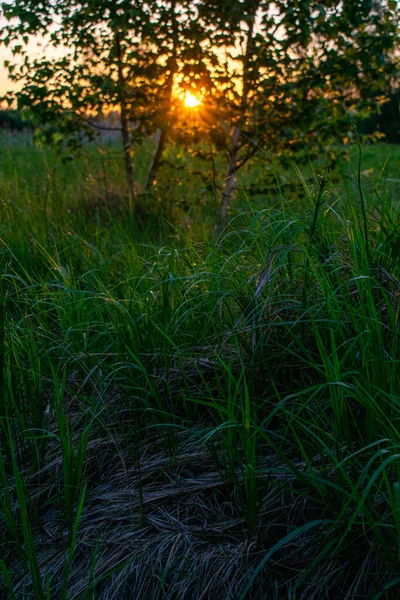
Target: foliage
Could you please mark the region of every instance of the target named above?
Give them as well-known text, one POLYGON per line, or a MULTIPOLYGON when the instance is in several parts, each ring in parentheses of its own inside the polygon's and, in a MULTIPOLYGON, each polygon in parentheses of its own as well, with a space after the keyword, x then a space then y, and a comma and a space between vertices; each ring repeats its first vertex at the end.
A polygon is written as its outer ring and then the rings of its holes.
POLYGON ((372 134, 378 132, 390 143, 400 143, 400 122, 399 107, 400 93, 397 89, 396 93, 391 94, 390 99, 386 102, 379 106, 377 106, 377 110, 373 113, 363 122, 359 124, 359 129, 361 133, 368 134, 372 134))
POLYGON ((13 110, 0 110, 0 129, 7 129, 13 131, 17 131, 32 130, 32 122, 29 120, 23 118, 21 114, 17 111, 13 110))
POLYGON ((24 0, 4 5, 5 16, 10 19, 8 28, 3 34, 3 42, 12 47, 14 54, 22 55, 23 64, 17 68, 15 64, 8 64, 11 80, 24 82, 23 90, 17 94, 19 108, 28 108, 41 128, 40 135, 45 141, 67 146, 68 150, 77 151, 85 139, 82 133, 91 140, 100 128, 91 116, 107 115, 109 111, 118 110, 120 114, 119 130, 123 125, 124 118, 133 138, 140 139, 168 125, 172 128, 177 126, 177 101, 173 94, 176 77, 180 80, 184 89, 192 84, 186 82, 189 72, 197 71, 193 78, 201 89, 205 89, 206 81, 202 74, 201 61, 201 35, 192 15, 191 2, 118 2, 83 0, 39 4, 24 0), (47 43, 47 51, 43 56, 30 58, 30 45, 32 36, 43 35, 47 43))
POLYGON ((305 147, 315 156, 335 142, 349 136, 349 114, 363 116, 386 87, 389 79, 396 73, 396 61, 394 53, 398 37, 397 7, 391 2, 333 2, 305 1, 290 3, 284 1, 241 0, 222 2, 204 0, 200 5, 200 12, 213 47, 218 47, 228 58, 214 72, 215 86, 218 91, 217 105, 221 121, 226 123, 226 145, 229 155, 226 186, 223 195, 229 201, 237 171, 260 149, 270 148, 276 155, 290 149, 293 156, 305 147))
POLYGON ((396 3, 391 0, 362 0, 341 2, 245 0, 219 1, 209 0, 145 2, 97 0, 49 1, 19 0, 2 4, 9 24, 0 39, 24 60, 21 65, 9 64, 10 76, 16 81, 24 81, 24 88, 17 95, 20 108, 29 108, 41 126, 41 134, 47 140, 77 152, 86 136, 93 137, 96 124, 91 117, 115 109, 119 111, 129 188, 134 192, 131 137, 138 141, 157 131, 159 141, 146 188, 152 185, 167 142, 191 144, 195 141, 205 141, 228 153, 228 166, 223 197, 227 209, 239 169, 261 149, 297 156, 307 141, 308 154, 316 154, 353 134, 347 117, 365 116, 372 105, 381 100, 396 72, 395 48, 398 41, 398 13, 396 3), (203 97, 203 106, 197 111, 182 110, 179 92, 192 89, 203 97), (38 34, 43 36, 51 50, 39 58, 31 58, 28 43, 38 34))

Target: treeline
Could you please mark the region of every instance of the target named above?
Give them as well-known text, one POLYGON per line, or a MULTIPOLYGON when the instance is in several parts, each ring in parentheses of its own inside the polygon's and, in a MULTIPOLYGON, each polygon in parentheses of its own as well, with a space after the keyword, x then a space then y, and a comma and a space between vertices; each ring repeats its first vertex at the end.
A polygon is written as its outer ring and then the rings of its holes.
MULTIPOLYGON (((400 91, 396 91, 389 100, 385 102, 373 110, 368 118, 358 120, 357 124, 357 128, 360 134, 367 135, 372 135, 380 132, 383 136, 383 139, 389 143, 400 144, 400 91)), ((31 119, 24 118, 20 112, 16 110, 0 110, 0 129, 7 130, 12 132, 33 131, 34 127, 31 119)), ((114 113, 110 119, 106 115, 102 118, 100 127, 104 127, 103 131, 112 133, 114 138, 117 131, 115 131, 116 119, 114 113)), ((96 121, 94 121, 94 126, 96 125, 96 121)))
MULTIPOLYGON (((400 144, 400 91, 396 91, 389 100, 376 107, 376 111, 371 111, 371 115, 365 119, 360 119, 357 123, 357 128, 360 134, 372 135, 376 133, 382 133, 387 143, 400 144)), ((33 131, 34 127, 31 119, 24 118, 20 112, 16 110, 0 110, 0 129, 16 132, 25 131, 33 131)), ((109 120, 106 115, 102 120, 102 126, 115 134, 115 115, 109 120)))
POLYGON ((379 106, 376 111, 371 113, 369 117, 359 123, 358 127, 360 134, 374 134, 378 132, 382 134, 387 142, 395 144, 400 144, 400 90, 397 90, 392 96, 389 101, 379 106))
POLYGON ((16 110, 0 110, 0 129, 12 131, 14 132, 31 131, 33 130, 33 124, 31 120, 24 118, 20 112, 16 110))
POLYGON ((396 50, 399 41, 398 4, 393 0, 296 1, 274 0, 68 0, 34 2, 29 0, 8 1, 2 5, 8 24, 0 34, 0 44, 8 45, 16 59, 6 63, 11 79, 23 85, 13 99, 20 110, 29 110, 43 140, 71 153, 78 153, 83 140, 93 138, 103 130, 92 117, 103 118, 111 111, 119 113, 115 130, 119 133, 123 150, 128 192, 132 199, 151 191, 167 144, 193 144, 203 140, 210 149, 225 150, 226 170, 220 197, 220 219, 225 222, 238 171, 260 151, 297 156, 301 150, 319 155, 332 144, 349 137, 357 119, 366 119, 374 111, 380 96, 389 97, 398 71, 396 50), (158 140, 145 187, 139 190, 135 175, 132 146, 151 135, 158 140), (40 58, 30 52, 30 42, 39 35, 46 39, 46 52, 40 58), (183 99, 188 92, 202 100, 198 108, 185 107, 183 99))

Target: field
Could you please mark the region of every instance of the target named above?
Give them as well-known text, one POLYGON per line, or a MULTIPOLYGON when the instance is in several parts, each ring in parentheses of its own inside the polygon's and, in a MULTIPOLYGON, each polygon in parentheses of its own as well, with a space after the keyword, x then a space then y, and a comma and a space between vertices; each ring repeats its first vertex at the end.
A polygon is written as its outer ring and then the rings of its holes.
MULTIPOLYGON (((2 598, 73 599, 303 599, 398 598, 400 579, 400 334, 399 330, 400 270, 399 148, 380 144, 364 146, 359 169, 357 147, 350 147, 350 161, 339 160, 332 175, 323 170, 326 162, 281 166, 262 152, 254 167, 241 175, 230 224, 223 230, 216 228, 216 187, 222 182, 221 157, 215 157, 218 177, 214 179, 211 161, 170 149, 154 191, 135 212, 123 194, 123 165, 113 146, 88 148, 83 158, 63 164, 48 151, 34 148, 28 138, 14 136, 0 139, 1 279, 0 332, 0 444, 0 592, 2 598)), ((151 145, 136 150, 137 177, 143 182, 151 145)))

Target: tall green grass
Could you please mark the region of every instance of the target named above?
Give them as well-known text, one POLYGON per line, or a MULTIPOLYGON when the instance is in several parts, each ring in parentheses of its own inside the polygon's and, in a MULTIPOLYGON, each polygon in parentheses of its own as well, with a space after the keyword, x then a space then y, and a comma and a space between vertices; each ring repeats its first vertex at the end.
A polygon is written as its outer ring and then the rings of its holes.
POLYGON ((299 181, 305 194, 278 209, 247 206, 218 237, 187 235, 168 223, 156 230, 144 215, 138 225, 127 208, 95 207, 78 165, 42 182, 46 172, 36 155, 38 170, 31 188, 20 168, 1 176, 0 437, 0 592, 9 598, 254 598, 396 598, 400 577, 399 300, 400 296, 399 205, 382 172, 369 187, 360 176, 361 198, 356 178, 335 188, 335 176, 299 181))

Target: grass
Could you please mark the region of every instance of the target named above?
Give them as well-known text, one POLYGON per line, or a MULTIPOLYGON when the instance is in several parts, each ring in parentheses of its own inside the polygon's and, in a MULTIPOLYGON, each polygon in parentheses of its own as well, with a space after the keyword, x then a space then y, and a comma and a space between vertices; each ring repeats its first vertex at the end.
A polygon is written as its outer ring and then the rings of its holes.
MULTIPOLYGON (((0 175, 1 223, 0 400, 0 591, 4 598, 230 598, 313 599, 329 598, 396 598, 400 580, 399 291, 399 207, 396 197, 396 149, 384 169, 383 146, 367 148, 357 184, 357 148, 351 150, 352 161, 327 178, 318 164, 307 172, 291 170, 299 192, 286 201, 277 186, 261 209, 258 201, 235 212, 228 228, 216 237, 207 225, 212 222, 213 205, 174 214, 185 224, 180 227, 160 218, 157 228, 154 221, 159 205, 156 195, 137 223, 127 207, 118 205, 121 177, 118 160, 110 160, 104 171, 92 155, 66 167, 53 161, 52 156, 19 143, 8 144, 0 175)), ((242 198, 252 186, 251 173, 243 175, 242 198)), ((188 179, 170 195, 187 194, 188 179)), ((175 177, 165 169, 161 188, 175 177)))

